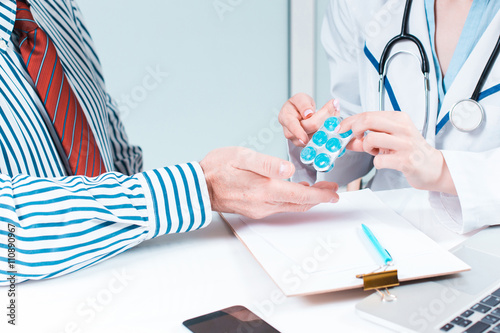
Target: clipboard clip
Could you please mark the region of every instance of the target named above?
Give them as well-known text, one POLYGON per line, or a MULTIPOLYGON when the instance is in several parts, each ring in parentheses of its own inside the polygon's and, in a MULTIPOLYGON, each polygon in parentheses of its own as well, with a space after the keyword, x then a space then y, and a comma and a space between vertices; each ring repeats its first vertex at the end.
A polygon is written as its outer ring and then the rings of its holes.
POLYGON ((363 279, 365 291, 370 290, 376 290, 381 297, 381 301, 390 302, 397 300, 396 295, 390 293, 388 288, 397 286, 400 284, 399 282, 397 269, 387 270, 392 265, 386 265, 380 267, 374 271, 370 273, 364 274, 360 274, 356 275, 356 278, 363 279), (383 291, 379 290, 383 288, 383 291))

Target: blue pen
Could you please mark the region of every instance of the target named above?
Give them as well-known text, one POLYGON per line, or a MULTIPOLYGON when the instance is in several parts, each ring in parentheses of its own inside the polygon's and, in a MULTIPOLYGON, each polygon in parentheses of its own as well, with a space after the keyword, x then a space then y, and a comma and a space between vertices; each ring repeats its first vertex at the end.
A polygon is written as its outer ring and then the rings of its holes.
POLYGON ((365 234, 368 238, 379 254, 381 256, 383 260, 385 265, 393 261, 392 257, 388 251, 384 248, 382 246, 378 240, 372 232, 366 225, 362 224, 362 228, 365 234))

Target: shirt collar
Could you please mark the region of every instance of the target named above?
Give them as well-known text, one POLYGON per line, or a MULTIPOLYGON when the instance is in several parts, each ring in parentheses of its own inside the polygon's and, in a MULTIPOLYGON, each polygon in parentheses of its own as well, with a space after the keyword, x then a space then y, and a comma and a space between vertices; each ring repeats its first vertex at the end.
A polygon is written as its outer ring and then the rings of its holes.
POLYGON ((0 38, 4 40, 9 41, 10 40, 15 21, 16 17, 16 8, 17 10, 16 0, 0 0, 0 38))

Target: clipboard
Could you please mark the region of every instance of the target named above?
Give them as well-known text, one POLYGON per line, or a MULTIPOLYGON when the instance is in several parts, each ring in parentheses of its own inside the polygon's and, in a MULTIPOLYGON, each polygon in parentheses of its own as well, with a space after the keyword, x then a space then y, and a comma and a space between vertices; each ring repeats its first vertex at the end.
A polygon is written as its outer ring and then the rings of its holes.
POLYGON ((383 265, 376 253, 370 250, 370 245, 362 233, 361 224, 369 226, 394 257, 394 267, 398 272, 398 277, 401 282, 451 274, 471 270, 468 265, 440 246, 383 203, 370 189, 361 191, 341 193, 339 204, 322 204, 305 213, 287 213, 274 215, 260 220, 253 220, 234 214, 220 214, 223 219, 286 296, 303 296, 359 288, 364 286, 363 280, 356 276, 377 271, 383 265))

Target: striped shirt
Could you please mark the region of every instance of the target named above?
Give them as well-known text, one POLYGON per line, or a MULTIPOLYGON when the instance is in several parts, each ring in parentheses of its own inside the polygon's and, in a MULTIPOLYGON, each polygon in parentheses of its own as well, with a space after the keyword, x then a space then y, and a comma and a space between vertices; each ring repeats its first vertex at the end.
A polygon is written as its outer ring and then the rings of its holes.
POLYGON ((0 285, 9 285, 9 277, 14 274, 18 282, 55 277, 77 271, 123 252, 144 241, 164 234, 186 232, 206 226, 212 218, 209 195, 202 169, 197 162, 142 172, 142 153, 139 147, 130 145, 119 117, 117 105, 106 92, 101 67, 90 36, 85 26, 80 12, 74 0, 30 0, 31 10, 36 22, 50 37, 55 45, 67 77, 87 117, 108 172, 95 178, 77 176, 65 177, 64 169, 39 110, 44 108, 20 57, 15 36, 12 32, 16 14, 16 0, 0 0, 0 262, 0 285))

